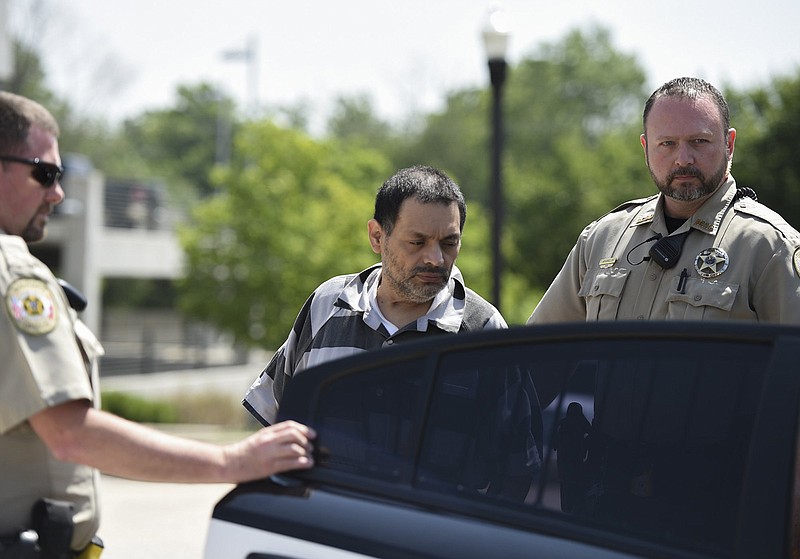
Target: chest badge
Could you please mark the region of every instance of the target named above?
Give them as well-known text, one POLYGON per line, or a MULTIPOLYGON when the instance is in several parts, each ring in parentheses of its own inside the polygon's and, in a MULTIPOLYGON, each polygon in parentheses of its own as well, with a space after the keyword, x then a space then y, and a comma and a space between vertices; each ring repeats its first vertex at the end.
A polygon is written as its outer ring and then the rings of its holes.
POLYGON ((716 247, 706 249, 699 253, 695 259, 695 268, 700 277, 707 279, 716 277, 720 275, 727 269, 730 260, 728 254, 723 250, 716 247))

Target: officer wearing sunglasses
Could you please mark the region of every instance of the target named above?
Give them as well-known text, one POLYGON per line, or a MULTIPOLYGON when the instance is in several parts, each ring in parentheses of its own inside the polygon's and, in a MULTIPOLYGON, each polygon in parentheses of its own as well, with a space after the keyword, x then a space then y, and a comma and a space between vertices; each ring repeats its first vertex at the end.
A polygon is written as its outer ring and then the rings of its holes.
POLYGON ((311 468, 313 430, 293 422, 281 422, 225 447, 166 435, 99 410, 98 361, 104 350, 97 339, 78 318, 76 310, 70 307, 68 294, 44 263, 32 256, 26 244, 43 239, 50 214, 64 198, 58 141, 59 127, 50 113, 41 105, 18 95, 0 91, 0 295, 3 307, 0 311, 0 445, 0 559, 97 558, 103 549, 96 535, 99 525, 97 486, 98 469, 117 476, 146 481, 239 483, 269 476, 290 469, 311 468))
POLYGON ((0 161, 20 163, 26 165, 32 166, 31 177, 38 182, 45 188, 49 188, 59 181, 65 172, 62 166, 40 160, 39 158, 30 158, 8 155, 0 155, 0 161))

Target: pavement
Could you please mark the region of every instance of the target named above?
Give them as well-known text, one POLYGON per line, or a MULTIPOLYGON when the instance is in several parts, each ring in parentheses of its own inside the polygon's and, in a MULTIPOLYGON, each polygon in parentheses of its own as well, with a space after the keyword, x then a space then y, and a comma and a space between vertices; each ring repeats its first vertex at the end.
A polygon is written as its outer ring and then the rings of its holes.
MULTIPOLYGON (((184 484, 139 482, 103 475, 101 481, 101 526, 98 533, 106 545, 102 559, 202 559, 208 525, 214 504, 234 486, 230 484, 184 484)), ((267 361, 231 367, 215 367, 211 369, 105 377, 100 379, 103 392, 121 391, 147 397, 163 397, 173 394, 206 393, 210 392, 227 393, 238 402, 267 361)), ((178 435, 218 443, 236 440, 247 433, 228 431, 212 425, 161 425, 153 427, 178 435)))
POLYGON ((101 525, 98 533, 105 543, 105 550, 101 559, 202 559, 208 525, 214 504, 234 486, 225 484, 182 484, 137 482, 104 475, 101 480, 101 525))

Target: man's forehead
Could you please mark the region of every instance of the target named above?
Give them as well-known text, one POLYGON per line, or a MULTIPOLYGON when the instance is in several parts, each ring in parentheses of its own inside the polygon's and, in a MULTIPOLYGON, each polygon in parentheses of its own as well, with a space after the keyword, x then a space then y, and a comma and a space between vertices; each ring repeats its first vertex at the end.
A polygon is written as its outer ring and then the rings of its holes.
POLYGON ((447 202, 423 202, 415 198, 408 198, 402 202, 398 212, 397 223, 408 222, 426 221, 434 217, 438 219, 446 219, 454 216, 458 219, 459 212, 457 203, 455 201, 447 202))
POLYGON ((719 108, 713 100, 707 96, 703 95, 698 97, 678 96, 671 96, 661 97, 656 100, 650 112, 650 116, 664 116, 673 117, 676 112, 693 113, 700 113, 716 119, 722 120, 719 108))
POLYGON ((669 130, 690 128, 699 133, 703 132, 714 133, 723 128, 723 120, 719 110, 713 100, 706 96, 694 98, 673 96, 660 98, 655 102, 647 120, 647 128, 655 127, 669 136, 669 130))

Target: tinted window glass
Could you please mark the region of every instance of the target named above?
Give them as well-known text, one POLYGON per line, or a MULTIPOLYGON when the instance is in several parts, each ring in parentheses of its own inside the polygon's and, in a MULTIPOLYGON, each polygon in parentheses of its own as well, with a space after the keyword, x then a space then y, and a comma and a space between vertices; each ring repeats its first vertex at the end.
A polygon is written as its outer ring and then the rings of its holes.
POLYGON ((670 340, 639 340, 634 344, 616 341, 536 344, 478 350, 446 355, 440 363, 423 440, 417 480, 420 487, 481 499, 511 499, 529 504, 532 511, 543 508, 616 530, 662 539, 668 543, 723 551, 730 548, 749 443, 769 351, 767 346, 720 342, 693 343, 670 340), (546 410, 539 414, 537 391, 546 410))
POLYGON ((421 487, 446 491, 456 491, 471 495, 508 499, 522 502, 541 470, 542 442, 542 428, 538 400, 530 375, 512 363, 509 367, 489 365, 482 367, 473 363, 456 363, 448 359, 436 378, 428 421, 426 425, 417 482, 421 487))
POLYGON ((315 427, 318 431, 318 445, 322 450, 321 464, 328 467, 386 480, 410 479, 420 422, 425 409, 427 389, 423 388, 424 360, 410 360, 402 363, 386 366, 360 374, 353 374, 329 384, 321 389, 319 405, 316 410, 315 427))

